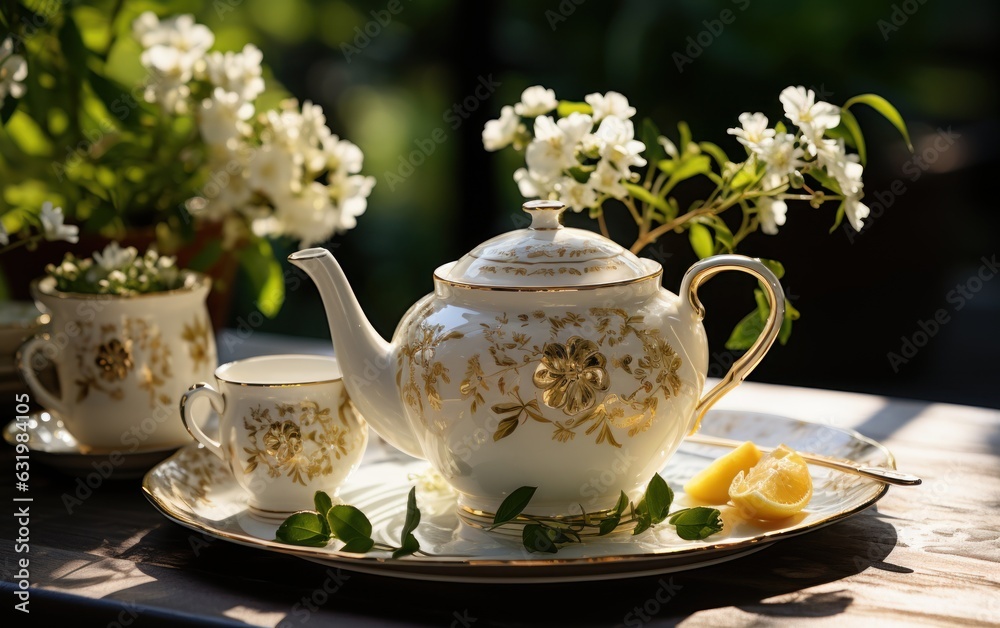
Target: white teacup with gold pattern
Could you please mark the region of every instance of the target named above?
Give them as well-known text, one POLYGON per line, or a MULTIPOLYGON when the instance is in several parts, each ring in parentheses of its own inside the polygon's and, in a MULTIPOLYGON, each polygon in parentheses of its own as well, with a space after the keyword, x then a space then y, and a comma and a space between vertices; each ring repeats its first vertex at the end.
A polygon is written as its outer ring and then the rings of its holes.
POLYGON ((210 451, 228 464, 236 480, 249 494, 249 512, 256 517, 268 521, 282 520, 293 512, 311 507, 315 491, 322 490, 333 496, 359 464, 367 444, 368 427, 352 404, 345 389, 339 364, 334 357, 302 355, 276 355, 258 357, 227 363, 215 370, 217 388, 207 383, 194 384, 182 397, 180 403, 181 417, 189 432, 210 451), (208 437, 199 425, 204 422, 192 417, 192 402, 205 396, 220 416, 219 440, 208 437))

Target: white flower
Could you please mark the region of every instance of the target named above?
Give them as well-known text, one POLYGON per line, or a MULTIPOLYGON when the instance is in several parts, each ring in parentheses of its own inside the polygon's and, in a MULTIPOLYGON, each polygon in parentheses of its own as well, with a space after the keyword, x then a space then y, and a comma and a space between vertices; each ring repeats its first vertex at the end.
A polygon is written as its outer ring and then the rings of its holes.
POLYGON ((204 61, 204 70, 206 78, 215 86, 239 95, 240 99, 245 102, 253 102, 259 94, 264 91, 265 85, 262 76, 262 69, 261 65, 263 58, 262 52, 252 44, 246 44, 240 53, 228 52, 224 53, 216 51, 209 54, 204 61))
POLYGON ((807 90, 803 87, 790 87, 784 89, 778 97, 783 106, 786 116, 802 130, 804 135, 810 144, 810 151, 812 151, 812 145, 820 142, 825 131, 840 125, 840 110, 837 106, 821 101, 816 102, 813 90, 807 90))
POLYGON ((367 207, 367 199, 376 183, 374 177, 358 175, 345 176, 340 173, 332 173, 328 178, 328 193, 335 209, 335 215, 332 224, 335 233, 342 233, 355 227, 357 223, 356 218, 364 213, 367 207))
POLYGON ((132 32, 133 36, 140 44, 144 48, 150 48, 155 45, 161 45, 167 43, 166 30, 161 29, 159 18, 151 11, 145 11, 134 20, 132 26, 132 32))
POLYGON ((117 241, 112 241, 104 248, 103 252, 94 252, 93 259, 96 265, 107 272, 124 268, 131 265, 136 259, 138 252, 136 248, 132 247, 122 248, 117 241))
POLYGON ((778 227, 785 224, 787 208, 785 201, 769 197, 763 197, 758 200, 757 206, 758 208, 758 216, 761 228, 764 233, 770 235, 776 235, 778 232, 778 227))
POLYGON ((860 163, 857 155, 847 153, 843 139, 834 140, 827 139, 815 145, 819 165, 825 169, 827 173, 836 180, 841 191, 845 195, 860 194, 863 187, 862 179, 863 167, 860 163))
POLYGON ((102 280, 102 285, 121 285, 127 283, 128 278, 123 271, 115 269, 110 272, 106 280, 102 280))
POLYGON ((860 201, 860 195, 849 195, 844 199, 845 210, 845 214, 853 228, 857 231, 861 231, 864 225, 862 220, 869 216, 870 210, 867 206, 860 201))
POLYGON ((190 82, 205 65, 204 58, 214 43, 214 33, 206 26, 195 22, 192 15, 186 14, 162 20, 150 11, 145 11, 132 24, 133 35, 144 49, 140 58, 142 64, 151 74, 145 86, 144 98, 148 102, 158 103, 171 113, 183 114, 190 112, 191 106, 188 100, 191 93, 190 82))
POLYGON ((277 204, 294 193, 301 184, 301 177, 292 157, 288 152, 272 144, 266 143, 255 150, 249 165, 249 187, 264 194, 277 204))
MULTIPOLYGON (((303 148, 303 157, 306 168, 311 172, 319 173, 326 167, 329 161, 329 146, 339 142, 326 125, 326 119, 321 106, 314 104, 307 100, 303 103, 301 111, 300 144, 303 148)), ((355 172, 359 171, 362 157, 359 149, 357 158, 358 168, 355 172)))
POLYGON ((646 160, 639 154, 646 148, 643 143, 634 139, 634 127, 631 121, 612 116, 604 118, 594 135, 600 140, 601 147, 599 151, 600 156, 611 162, 623 175, 628 176, 630 166, 645 166, 646 160))
POLYGON ((25 59, 21 56, 13 53, 13 39, 8 36, 0 45, 0 107, 2 107, 8 94, 14 98, 19 98, 25 94, 25 88, 23 82, 29 73, 25 59))
POLYGON ((190 109, 187 100, 191 92, 188 84, 192 79, 195 68, 214 43, 214 35, 208 27, 196 23, 190 14, 181 15, 161 21, 148 10, 133 22, 133 34, 144 49, 140 58, 142 64, 152 75, 146 86, 144 98, 149 102, 157 102, 173 113, 185 113, 190 109))
POLYGON ((580 183, 571 177, 561 177, 554 185, 555 190, 558 194, 558 199, 570 207, 576 212, 580 212, 584 209, 588 209, 597 205, 598 199, 597 193, 589 185, 580 183))
POLYGON ((759 153, 760 151, 760 145, 765 139, 774 138, 776 131, 768 127, 768 118, 759 112, 751 114, 746 112, 740 115, 739 119, 742 128, 729 128, 726 133, 736 136, 738 141, 750 150, 759 153))
POLYGON ((274 216, 280 226, 280 233, 298 239, 303 247, 327 239, 333 232, 332 219, 334 212, 325 188, 321 183, 314 182, 304 188, 300 194, 284 198, 275 204, 274 216))
POLYGON ((499 150, 513 143, 518 134, 521 125, 519 116, 514 111, 514 107, 503 105, 499 119, 489 121, 485 124, 482 136, 484 148, 488 151, 494 151, 499 150))
POLYGON ((603 158, 589 177, 588 184, 594 189, 619 199, 624 198, 628 192, 622 183, 622 172, 610 162, 603 158))
MULTIPOLYGON (((786 220, 787 206, 784 200, 778 199, 771 196, 763 196, 757 200, 756 205, 758 212, 759 223, 763 232, 769 235, 777 235, 778 227, 784 225, 786 220)), ((768 192, 777 191, 788 183, 787 178, 775 175, 766 175, 761 182, 761 189, 768 192)))
POLYGON ((246 207, 253 194, 248 182, 249 164, 256 152, 244 144, 240 144, 235 151, 224 149, 211 152, 208 164, 209 176, 201 190, 201 195, 188 200, 185 205, 190 214, 209 220, 216 221, 221 220, 235 211, 246 215, 246 207))
POLYGON ((202 57, 214 44, 214 34, 207 26, 195 23, 193 15, 185 14, 162 21, 160 26, 169 28, 167 44, 181 51, 193 61, 202 57))
POLYGON ((520 168, 515 171, 513 177, 518 186, 519 190, 523 197, 528 198, 548 198, 553 191, 551 186, 548 182, 537 177, 531 172, 524 168, 520 168))
POLYGON ((310 144, 321 145, 327 138, 331 137, 332 133, 326 125, 326 119, 322 107, 307 100, 303 102, 301 110, 302 130, 303 139, 310 144))
POLYGON ((857 161, 858 157, 852 154, 841 164, 841 168, 835 173, 838 183, 843 193, 847 195, 860 195, 863 187, 863 166, 857 161))
POLYGON ((585 101, 593 107, 593 117, 595 121, 600 121, 608 116, 614 116, 623 119, 631 118, 636 113, 636 109, 630 106, 626 97, 618 92, 610 91, 603 95, 596 93, 590 94, 585 97, 585 101))
POLYGON ((186 61, 184 55, 178 49, 166 46, 156 46, 142 53, 141 62, 151 72, 151 78, 145 88, 144 97, 147 102, 161 104, 168 112, 183 114, 189 110, 187 100, 190 95, 190 88, 188 84, 192 77, 191 67, 186 61))
POLYGON ((534 177, 546 180, 560 176, 564 170, 578 165, 575 154, 579 142, 592 129, 593 119, 588 115, 575 112, 555 122, 551 116, 539 116, 535 119, 534 130, 535 139, 527 147, 525 158, 528 167, 534 177))
POLYGON ((64 216, 60 207, 54 207, 51 202, 47 201, 42 204, 40 216, 45 239, 50 241, 63 240, 73 243, 78 242, 79 227, 64 224, 64 216))
POLYGON ((765 138, 759 145, 757 153, 760 160, 765 163, 767 173, 771 175, 784 176, 804 166, 803 156, 804 152, 802 148, 796 145, 794 134, 778 134, 773 137, 765 138))
POLYGON ((817 162, 829 175, 835 179, 840 190, 844 197, 844 210, 850 224, 855 230, 860 231, 863 227, 863 219, 869 216, 870 210, 861 200, 863 193, 863 167, 859 162, 859 157, 854 154, 848 154, 843 140, 823 139, 813 145, 817 158, 817 162))
POLYGON ((375 178, 358 174, 363 166, 363 154, 359 147, 347 140, 339 140, 336 136, 332 136, 330 141, 326 143, 328 195, 332 202, 335 214, 332 224, 334 233, 342 233, 355 227, 357 223, 356 218, 365 212, 367 206, 367 199, 375 184, 375 178))
POLYGON ((545 88, 541 86, 532 86, 523 91, 521 97, 521 101, 514 106, 515 113, 521 116, 528 117, 535 117, 549 112, 557 108, 558 102, 555 96, 554 90, 545 88))
POLYGON ((301 113, 295 100, 288 100, 280 111, 272 110, 267 112, 266 125, 269 130, 265 137, 288 153, 298 166, 303 166, 312 174, 318 174, 324 167, 328 160, 325 144, 336 140, 325 125, 325 117, 320 106, 305 102, 301 113))
POLYGON ((250 134, 250 127, 246 122, 253 114, 253 106, 248 103, 242 102, 239 96, 232 92, 228 92, 220 88, 215 88, 210 98, 202 100, 198 123, 200 132, 206 143, 213 146, 231 149, 235 148, 233 141, 250 134))
POLYGON ((288 197, 276 204, 273 219, 265 219, 254 225, 254 231, 258 233, 266 230, 297 238, 302 246, 308 246, 328 239, 335 233, 346 231, 356 226, 356 218, 366 210, 367 198, 375 183, 374 178, 357 175, 344 177, 332 177, 329 187, 318 182, 312 182, 299 194, 288 197))
POLYGON ((191 67, 214 45, 214 33, 206 26, 195 22, 192 14, 185 14, 160 21, 153 12, 146 11, 133 22, 133 35, 144 49, 150 49, 159 46, 174 48, 180 52, 191 67))
POLYGON ((363 164, 363 154, 359 147, 347 140, 341 140, 336 136, 331 136, 325 143, 324 149, 326 157, 326 167, 331 173, 348 174, 355 174, 361 171, 363 164))

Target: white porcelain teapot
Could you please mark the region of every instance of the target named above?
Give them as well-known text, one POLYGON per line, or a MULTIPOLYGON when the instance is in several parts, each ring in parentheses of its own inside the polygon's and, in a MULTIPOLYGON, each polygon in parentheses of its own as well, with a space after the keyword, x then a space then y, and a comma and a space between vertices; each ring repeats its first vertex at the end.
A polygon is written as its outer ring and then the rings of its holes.
POLYGON ((732 254, 702 259, 685 273, 678 296, 661 287, 662 266, 652 260, 642 259, 592 231, 562 227, 563 203, 533 200, 524 205, 532 225, 486 241, 459 260, 439 267, 434 274, 434 291, 408 309, 389 343, 381 338, 366 319, 338 263, 325 248, 311 248, 288 257, 314 280, 322 297, 348 392, 372 428, 391 444, 406 453, 428 460, 459 494, 459 507, 479 516, 492 514, 507 495, 520 486, 536 486, 530 514, 553 516, 597 512, 614 506, 621 490, 635 499, 715 401, 743 380, 775 341, 784 313, 784 294, 775 275, 760 261, 732 254), (764 285, 771 311, 759 339, 717 386, 702 397, 709 357, 697 288, 714 274, 735 269, 755 276, 764 285))

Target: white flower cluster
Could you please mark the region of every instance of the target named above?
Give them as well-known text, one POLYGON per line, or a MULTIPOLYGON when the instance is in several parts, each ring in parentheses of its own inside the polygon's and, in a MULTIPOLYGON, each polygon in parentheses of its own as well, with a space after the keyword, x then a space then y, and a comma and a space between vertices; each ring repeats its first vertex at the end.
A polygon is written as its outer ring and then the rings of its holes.
MULTIPOLYGON (((772 190, 788 185, 790 176, 808 166, 822 168, 836 183, 844 197, 845 214, 853 228, 860 231, 863 226, 863 219, 869 215, 869 208, 861 202, 863 185, 862 180, 863 168, 856 155, 847 153, 843 139, 825 138, 826 132, 840 124, 840 108, 834 105, 815 100, 815 93, 800 86, 784 88, 779 97, 787 118, 800 129, 798 134, 792 134, 768 127, 768 118, 762 113, 744 113, 739 116, 741 127, 728 129, 747 149, 750 155, 765 167, 765 175, 761 185, 764 190, 772 190)), ((758 213, 762 231, 773 236, 785 221, 787 207, 785 201, 766 195, 757 201, 758 213)))
POLYGON ((549 114, 558 108, 559 103, 553 90, 534 85, 523 91, 519 104, 502 107, 500 119, 487 122, 482 134, 484 147, 489 151, 499 150, 509 145, 525 152, 526 168, 517 169, 513 176, 523 197, 557 199, 579 212, 586 208, 598 207, 608 197, 623 199, 628 193, 624 184, 638 178, 631 168, 644 166, 647 162, 641 155, 646 146, 634 138, 634 128, 631 118, 637 112, 622 94, 613 91, 602 95, 596 92, 585 97, 591 113, 573 112, 557 120, 549 114), (528 132, 527 121, 533 118, 533 133, 528 132))
POLYGON ((91 258, 79 259, 69 252, 58 266, 50 264, 46 268, 47 273, 55 278, 57 290, 68 292, 125 295, 165 291, 181 287, 183 276, 177 265, 175 257, 159 255, 155 249, 149 249, 143 256, 139 256, 136 247, 123 248, 114 240, 101 251, 95 252, 91 258))
POLYGON ((20 55, 14 54, 13 47, 13 39, 8 35, 0 45, 0 108, 4 105, 6 98, 9 94, 13 98, 20 98, 25 92, 25 87, 23 81, 27 78, 28 70, 25 59, 20 55))
POLYGON ((256 235, 292 236, 305 247, 355 227, 357 217, 365 211, 375 178, 360 175, 364 156, 357 146, 332 134, 321 107, 308 102, 284 101, 280 110, 270 110, 255 117, 255 100, 266 89, 262 74, 262 52, 250 43, 240 52, 209 52, 215 37, 208 27, 196 23, 189 14, 160 21, 152 12, 145 12, 133 23, 133 33, 144 49, 141 60, 152 77, 145 91, 146 101, 158 103, 172 114, 194 113, 207 150, 209 177, 200 196, 188 201, 190 212, 214 220, 227 220, 225 232, 232 233, 233 219, 246 219, 256 235))
POLYGON ((259 235, 288 235, 299 239, 304 246, 327 239, 334 233, 341 233, 356 226, 356 218, 366 210, 368 197, 375 183, 374 177, 360 175, 363 163, 363 154, 357 146, 332 134, 326 124, 322 108, 305 101, 300 112, 295 101, 290 101, 280 111, 268 111, 260 137, 263 143, 247 152, 248 165, 244 182, 236 186, 246 194, 270 199, 274 212, 248 205, 254 231, 259 235))

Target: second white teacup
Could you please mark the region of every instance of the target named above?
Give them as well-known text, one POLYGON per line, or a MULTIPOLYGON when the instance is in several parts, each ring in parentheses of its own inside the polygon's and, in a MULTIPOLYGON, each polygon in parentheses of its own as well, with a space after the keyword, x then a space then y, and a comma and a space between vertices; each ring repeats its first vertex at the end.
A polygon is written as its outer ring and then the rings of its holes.
POLYGON ((311 508, 315 492, 322 489, 333 497, 360 462, 367 443, 368 425, 359 415, 348 397, 336 358, 305 355, 277 355, 258 357, 227 363, 215 370, 217 388, 207 383, 194 384, 181 398, 180 405, 183 423, 193 437, 229 465, 237 481, 249 494, 250 515, 270 522, 279 521, 296 511, 311 508), (191 403, 199 397, 206 397, 220 417, 218 442, 206 435, 191 414, 191 403))

